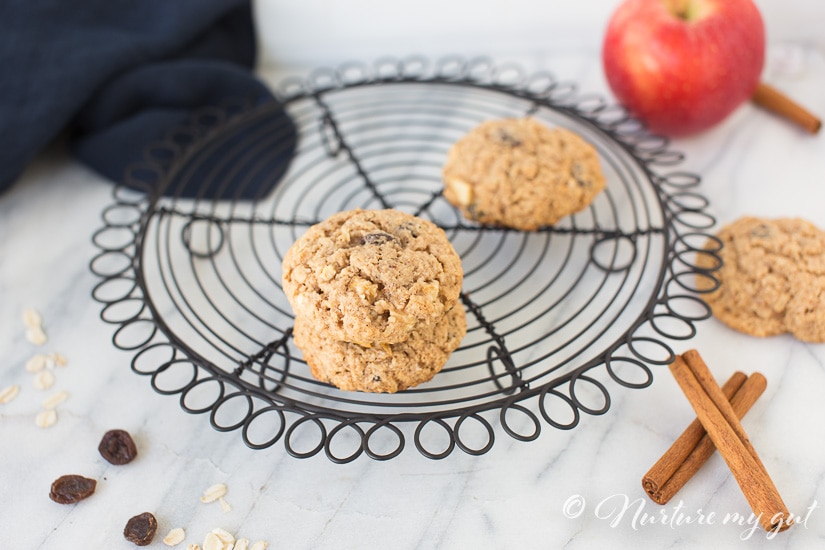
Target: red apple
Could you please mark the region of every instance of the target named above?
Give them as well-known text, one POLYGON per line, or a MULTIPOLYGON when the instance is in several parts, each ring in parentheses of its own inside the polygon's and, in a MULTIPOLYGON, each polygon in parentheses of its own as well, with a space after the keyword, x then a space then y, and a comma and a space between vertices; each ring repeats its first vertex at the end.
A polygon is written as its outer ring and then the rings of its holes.
POLYGON ((758 85, 764 64, 765 48, 765 32, 762 17, 752 0, 624 0, 611 16, 603 43, 602 60, 607 81, 616 98, 653 132, 671 136, 682 136, 703 131, 719 123, 752 95, 758 85))

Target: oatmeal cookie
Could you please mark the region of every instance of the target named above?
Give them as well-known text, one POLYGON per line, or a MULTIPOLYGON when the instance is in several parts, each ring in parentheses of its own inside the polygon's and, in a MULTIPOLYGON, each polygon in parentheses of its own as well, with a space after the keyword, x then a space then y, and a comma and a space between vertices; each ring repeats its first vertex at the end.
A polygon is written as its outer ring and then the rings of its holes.
POLYGON ((529 231, 557 223, 562 218, 586 208, 606 186, 596 150, 577 134, 562 128, 549 128, 531 118, 510 118, 487 121, 476 127, 452 146, 443 169, 444 198, 460 210, 466 218, 483 223, 529 231))
POLYGON ((284 256, 282 282, 285 293, 297 317, 302 317, 329 338, 368 346, 399 343, 407 339, 412 331, 436 322, 457 302, 463 281, 461 261, 443 230, 431 222, 396 210, 354 210, 339 213, 312 227, 293 244, 284 256))
MULTIPOLYGON (((769 336, 788 333, 805 342, 825 342, 825 233, 809 222, 798 218, 769 219, 753 217, 743 217, 722 228, 717 235, 723 244, 719 254, 723 265, 714 274, 719 281, 718 288, 702 296, 717 318, 735 330, 757 336, 769 336)), ((709 254, 700 254, 697 263, 700 268, 713 269, 716 260, 709 254)), ((715 284, 706 277, 699 277, 697 281, 699 290, 711 290, 715 284)), ((712 250, 719 245, 710 240, 705 248, 712 250)))
POLYGON ((464 308, 459 304, 450 309, 438 322, 412 331, 407 340, 399 343, 365 347, 358 344, 334 340, 305 317, 296 317, 294 329, 294 340, 297 347, 301 349, 313 376, 320 381, 330 383, 343 390, 354 391, 394 393, 430 380, 440 371, 453 351, 457 348, 466 332, 466 320, 464 308))

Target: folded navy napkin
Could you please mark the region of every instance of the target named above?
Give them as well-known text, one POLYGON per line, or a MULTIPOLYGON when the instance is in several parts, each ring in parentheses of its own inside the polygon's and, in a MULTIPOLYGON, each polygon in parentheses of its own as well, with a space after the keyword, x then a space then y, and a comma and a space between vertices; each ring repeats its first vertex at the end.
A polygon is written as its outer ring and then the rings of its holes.
MULTIPOLYGON (((64 0, 1 0, 0 13, 0 191, 12 184, 36 154, 57 136, 65 135, 76 158, 111 180, 120 181, 128 165, 142 159, 146 145, 157 140, 200 109, 241 99, 254 105, 275 103, 272 93, 253 73, 256 53, 256 36, 250 0, 86 0, 77 3, 64 0)), ((280 117, 285 146, 279 147, 280 156, 271 169, 284 171, 294 150, 295 129, 282 109, 266 109, 270 116, 280 117)), ((260 196, 268 191, 246 183, 242 195, 249 197, 260 196)), ((176 194, 195 196, 199 193, 196 183, 176 190, 176 194)), ((271 173, 260 184, 270 186, 278 180, 271 173)), ((222 195, 236 197, 230 187, 222 187, 222 195)))

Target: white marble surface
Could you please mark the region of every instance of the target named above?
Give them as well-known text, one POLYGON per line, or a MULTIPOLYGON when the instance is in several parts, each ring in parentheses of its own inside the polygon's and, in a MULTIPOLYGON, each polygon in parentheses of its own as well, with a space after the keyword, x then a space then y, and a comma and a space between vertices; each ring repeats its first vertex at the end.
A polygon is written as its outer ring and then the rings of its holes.
MULTIPOLYGON (((334 464, 321 454, 305 461, 289 457, 279 443, 264 452, 247 449, 237 433, 217 433, 203 416, 184 414, 175 398, 156 395, 145 379, 129 371, 130 354, 112 347, 112 327, 99 320, 100 306, 89 295, 98 280, 87 267, 96 251, 89 238, 100 225, 100 213, 111 201, 111 186, 71 160, 58 144, 38 158, 13 189, 0 197, 0 388, 19 384, 20 396, 0 408, 0 512, 3 548, 131 548, 120 533, 128 517, 147 510, 159 517, 159 535, 151 547, 162 548, 161 537, 173 527, 185 527, 188 543, 201 541, 216 526, 252 540, 266 539, 272 548, 571 548, 819 548, 825 543, 825 399, 825 345, 804 344, 785 336, 760 340, 733 332, 712 319, 699 324, 698 335, 684 346, 699 348, 719 380, 736 370, 761 371, 768 379, 768 388, 743 423, 791 511, 807 520, 773 538, 747 524, 734 524, 726 515, 749 516, 750 509, 721 458, 717 456, 663 509, 646 500, 639 483, 642 475, 694 416, 667 369, 657 368, 652 386, 643 390, 610 389, 614 402, 606 416, 585 416, 577 428, 568 432, 545 427, 540 438, 520 444, 499 432, 493 450, 478 458, 457 450, 440 462, 421 457, 411 447, 393 460, 378 463, 364 456, 347 465, 334 464), (116 468, 103 461, 95 451, 102 432, 117 426, 133 433, 141 453, 134 463, 116 468), (98 478, 97 494, 76 506, 61 506, 47 499, 50 482, 66 472, 98 478), (37 351, 61 351, 69 360, 67 367, 55 369, 56 383, 50 390, 36 390, 23 364, 37 351), (49 341, 40 349, 25 341, 21 312, 29 306, 41 311, 49 341), (34 426, 44 398, 63 389, 70 397, 58 407, 58 423, 46 430, 34 426), (226 483, 231 511, 198 502, 202 490, 216 482, 226 483), (630 502, 623 516, 615 507, 630 502)), ((744 215, 802 216, 825 228, 825 136, 810 136, 747 104, 721 126, 699 137, 674 141, 671 147, 687 153, 683 167, 702 176, 701 188, 720 224, 744 215)), ((772 43, 766 77, 821 115, 825 113, 825 51, 804 43, 772 43)), ((585 92, 608 93, 595 52, 532 52, 517 59, 527 70, 551 69, 560 78, 577 81, 585 92)), ((277 81, 280 71, 266 71, 265 77, 277 81)))

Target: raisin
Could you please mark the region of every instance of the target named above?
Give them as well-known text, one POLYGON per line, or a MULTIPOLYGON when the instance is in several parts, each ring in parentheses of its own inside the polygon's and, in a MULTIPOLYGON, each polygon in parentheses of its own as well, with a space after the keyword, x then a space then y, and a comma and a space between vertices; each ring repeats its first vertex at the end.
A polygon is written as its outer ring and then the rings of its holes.
POLYGON ((572 165, 571 172, 572 176, 576 181, 579 187, 588 188, 592 187, 592 181, 584 177, 586 174, 584 167, 581 164, 575 163, 572 165))
POLYGON ((145 512, 129 519, 123 533, 126 539, 138 546, 145 546, 151 543, 157 530, 157 521, 153 514, 145 512))
POLYGON ((388 233, 384 232, 378 232, 374 233, 370 233, 366 234, 362 237, 362 242, 365 244, 374 245, 378 245, 383 244, 390 241, 395 240, 394 236, 388 233))
POLYGON ((52 483, 49 497, 54 501, 61 504, 72 504, 89 497, 95 492, 96 486, 96 480, 77 475, 65 475, 60 477, 52 483))
POLYGON ((121 465, 129 463, 136 457, 137 453, 136 445, 128 432, 116 428, 105 433, 99 445, 98 449, 102 457, 112 464, 117 465, 121 465))
POLYGON ((502 144, 511 147, 516 147, 521 146, 522 142, 519 138, 515 136, 503 129, 498 129, 496 133, 495 138, 502 144))
POLYGON ((408 221, 399 226, 399 229, 402 230, 408 231, 413 238, 417 238, 419 234, 418 231, 418 226, 412 222, 408 221))
POLYGON ((773 232, 771 228, 766 224, 762 223, 754 227, 751 231, 751 235, 756 238, 763 238, 761 239, 770 238, 773 232))

